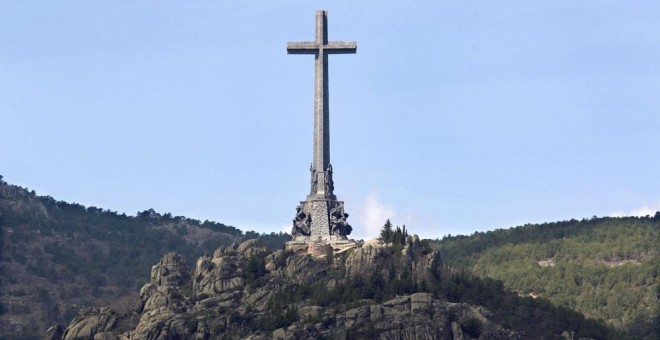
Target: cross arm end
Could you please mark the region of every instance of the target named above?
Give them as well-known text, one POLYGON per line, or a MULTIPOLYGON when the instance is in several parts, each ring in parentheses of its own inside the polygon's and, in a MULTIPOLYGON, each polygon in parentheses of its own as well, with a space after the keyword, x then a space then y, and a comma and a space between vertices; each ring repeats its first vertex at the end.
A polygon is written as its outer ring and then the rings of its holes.
POLYGON ((287 42, 287 54, 312 54, 316 53, 319 49, 319 47, 316 43, 312 42, 287 42))
POLYGON ((331 42, 324 46, 324 50, 328 51, 329 53, 336 54, 352 54, 356 53, 357 49, 357 43, 353 41, 349 42, 339 41, 331 42))

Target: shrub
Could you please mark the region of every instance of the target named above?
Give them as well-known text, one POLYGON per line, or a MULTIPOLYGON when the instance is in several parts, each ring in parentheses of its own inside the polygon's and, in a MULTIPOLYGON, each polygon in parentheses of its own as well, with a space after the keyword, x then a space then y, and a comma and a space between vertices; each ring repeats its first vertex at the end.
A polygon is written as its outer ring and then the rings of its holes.
POLYGON ((478 320, 474 318, 470 318, 465 322, 461 325, 463 332, 468 335, 472 337, 477 338, 480 336, 481 332, 481 322, 478 320))

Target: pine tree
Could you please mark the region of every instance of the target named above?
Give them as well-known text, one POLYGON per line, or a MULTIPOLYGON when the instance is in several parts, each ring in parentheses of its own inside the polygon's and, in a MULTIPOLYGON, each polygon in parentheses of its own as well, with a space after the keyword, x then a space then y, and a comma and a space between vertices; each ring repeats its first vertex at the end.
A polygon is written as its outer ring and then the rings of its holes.
POLYGON ((388 218, 381 230, 379 240, 385 243, 389 243, 392 242, 393 229, 392 226, 391 222, 388 218))
POLYGON ((395 229, 395 230, 392 237, 392 243, 394 243, 396 245, 402 245, 406 242, 405 241, 403 237, 403 233, 401 227, 397 226, 395 229))

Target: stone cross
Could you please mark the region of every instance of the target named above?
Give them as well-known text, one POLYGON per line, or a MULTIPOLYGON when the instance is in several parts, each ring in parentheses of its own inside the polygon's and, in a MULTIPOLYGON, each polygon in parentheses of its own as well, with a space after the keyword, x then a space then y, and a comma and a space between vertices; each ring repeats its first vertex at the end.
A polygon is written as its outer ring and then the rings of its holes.
POLYGON ((287 42, 287 53, 292 54, 315 54, 315 90, 314 113, 314 149, 313 162, 310 168, 311 178, 311 190, 305 201, 301 201, 297 208, 292 228, 293 244, 316 241, 328 242, 333 244, 348 243, 347 237, 351 232, 352 228, 347 222, 348 215, 344 210, 343 202, 337 200, 334 194, 333 171, 330 161, 330 154, 328 80, 328 54, 356 53, 356 42, 328 42, 327 21, 327 13, 322 10, 316 12, 316 39, 312 42, 287 42))
POLYGON ((344 42, 328 41, 327 18, 327 12, 323 10, 316 11, 316 37, 314 42, 287 42, 287 54, 315 54, 315 89, 314 112, 314 142, 313 169, 319 172, 318 182, 321 182, 316 187, 316 191, 311 194, 333 194, 331 193, 326 193, 324 184, 325 180, 323 172, 327 170, 330 165, 329 109, 328 63, 328 54, 355 54, 357 47, 356 42, 344 42))

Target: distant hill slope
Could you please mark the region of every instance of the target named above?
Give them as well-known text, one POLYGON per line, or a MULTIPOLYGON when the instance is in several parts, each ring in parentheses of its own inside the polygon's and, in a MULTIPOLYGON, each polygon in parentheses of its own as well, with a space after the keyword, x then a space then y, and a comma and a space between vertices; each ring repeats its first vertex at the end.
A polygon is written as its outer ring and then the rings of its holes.
POLYGON ((259 237, 273 248, 280 248, 289 236, 285 234, 260 235, 254 232, 244 233, 239 229, 219 223, 207 221, 203 222, 185 217, 160 214, 151 209, 129 216, 98 208, 58 201, 49 196, 39 196, 33 191, 5 183, 0 175, 0 338, 33 338, 41 335, 49 325, 68 322, 81 307, 119 303, 115 299, 133 294, 146 279, 151 266, 165 253, 173 251, 183 255, 190 262, 206 252, 211 252, 219 246, 249 238, 259 237))
POLYGON ((601 319, 633 336, 652 338, 658 336, 659 292, 660 250, 660 211, 652 217, 597 218, 521 226, 510 229, 476 233, 470 236, 450 236, 438 241, 443 258, 451 266, 466 269, 477 275, 501 280, 506 288, 516 291, 521 295, 547 298, 556 305, 568 307, 595 319, 601 319))

